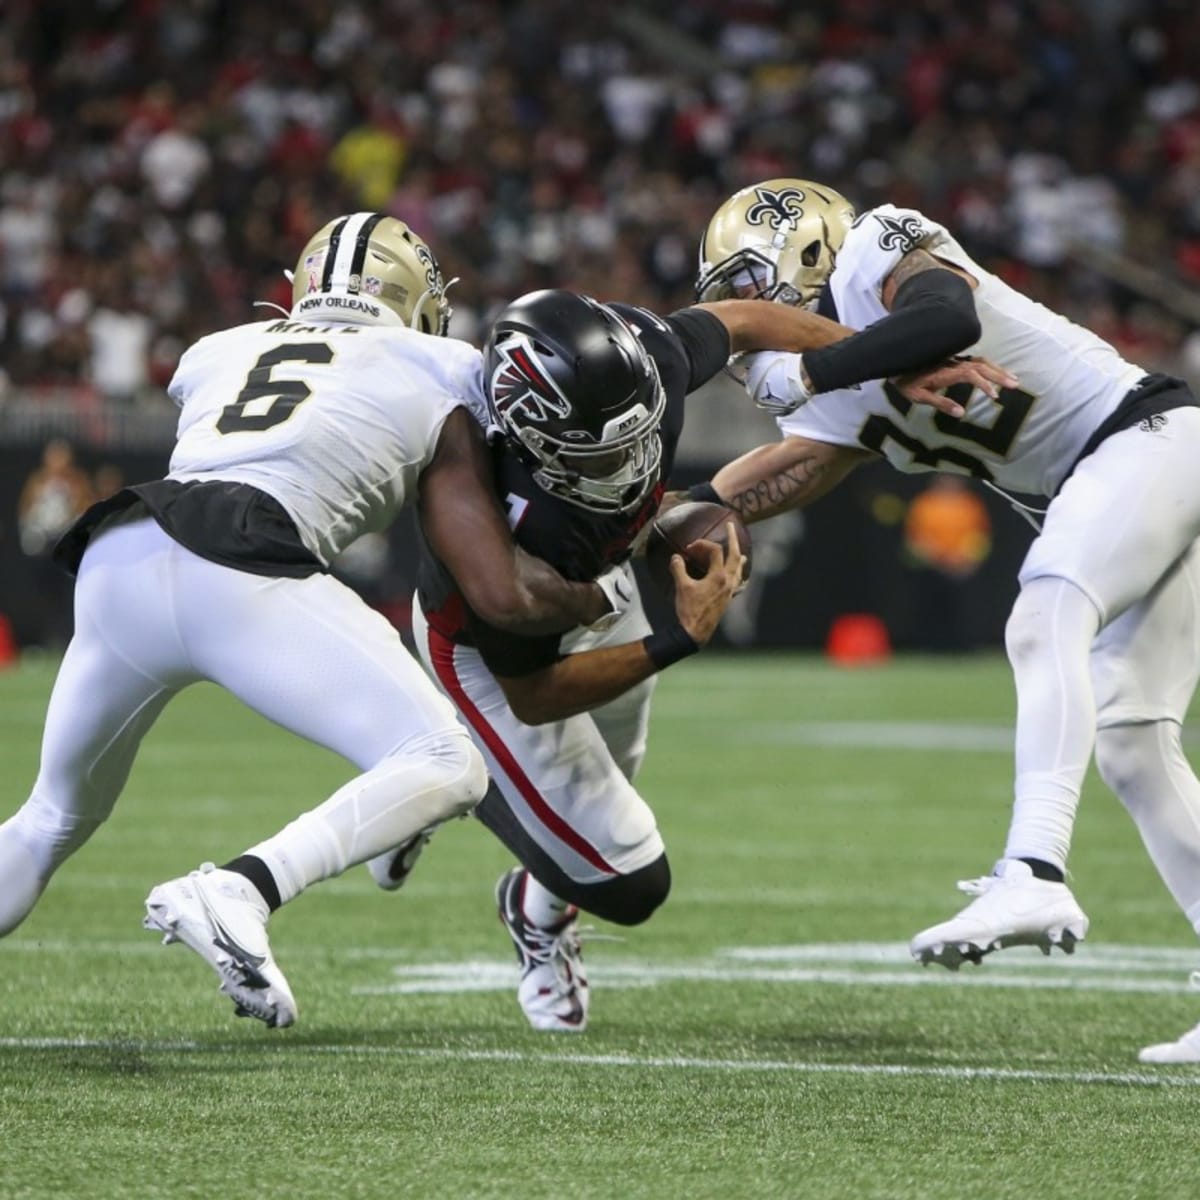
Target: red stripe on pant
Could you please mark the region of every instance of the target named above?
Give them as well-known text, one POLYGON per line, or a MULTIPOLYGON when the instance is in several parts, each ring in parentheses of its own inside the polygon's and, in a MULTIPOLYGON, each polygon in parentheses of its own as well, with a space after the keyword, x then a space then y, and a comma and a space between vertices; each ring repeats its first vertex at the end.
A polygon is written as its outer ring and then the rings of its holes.
POLYGON ((618 875, 619 871, 606 861, 599 851, 570 826, 549 805, 523 770, 499 735, 471 700, 458 677, 454 661, 455 644, 432 627, 428 627, 428 641, 431 659, 437 677, 469 723, 481 738, 494 758, 518 790, 537 819, 561 841, 593 866, 607 874, 618 875))

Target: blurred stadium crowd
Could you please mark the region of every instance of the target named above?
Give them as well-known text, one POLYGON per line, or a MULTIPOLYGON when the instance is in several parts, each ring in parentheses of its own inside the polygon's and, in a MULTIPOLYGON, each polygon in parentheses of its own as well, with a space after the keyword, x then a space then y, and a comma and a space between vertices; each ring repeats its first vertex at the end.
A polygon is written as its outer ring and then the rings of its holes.
POLYGON ((118 400, 160 395, 183 346, 205 331, 254 318, 253 299, 291 303, 282 273, 310 232, 339 211, 370 207, 399 216, 430 240, 454 286, 455 334, 473 338, 494 303, 551 282, 664 310, 689 302, 699 233, 717 202, 734 188, 764 177, 796 174, 825 180, 866 206, 886 200, 914 206, 950 223, 972 252, 1026 290, 1092 326, 1141 363, 1200 375, 1200 342, 1183 319, 1080 260, 1075 244, 1111 252, 1183 285, 1200 283, 1200 29, 1192 0, 913 0, 666 0, 644 5, 581 4, 566 0, 61 0, 8 0, 0 17, 0 356, 8 387, 83 386, 118 400))

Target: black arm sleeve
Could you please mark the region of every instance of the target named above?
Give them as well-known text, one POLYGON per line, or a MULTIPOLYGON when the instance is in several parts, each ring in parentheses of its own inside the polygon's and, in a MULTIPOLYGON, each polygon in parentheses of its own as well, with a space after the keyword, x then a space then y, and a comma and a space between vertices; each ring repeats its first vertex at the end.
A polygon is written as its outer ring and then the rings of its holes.
POLYGON ((690 365, 690 376, 686 391, 690 392, 703 385, 724 367, 731 353, 730 335, 724 324, 710 312, 695 308, 678 310, 666 318, 666 323, 681 341, 690 365))
POLYGON ((892 313, 868 328, 841 341, 803 355, 804 366, 818 394, 871 380, 888 378, 931 367, 960 352, 979 340, 981 328, 971 287, 963 277, 948 269, 925 270, 905 281, 897 291, 892 313))

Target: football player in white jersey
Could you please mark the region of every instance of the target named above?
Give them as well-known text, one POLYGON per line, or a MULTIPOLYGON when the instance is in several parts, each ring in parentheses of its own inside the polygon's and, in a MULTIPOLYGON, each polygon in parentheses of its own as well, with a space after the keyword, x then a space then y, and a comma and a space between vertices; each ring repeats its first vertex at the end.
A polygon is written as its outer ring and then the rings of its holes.
POLYGON ((596 622, 615 612, 601 585, 570 581, 515 546, 491 485, 489 460, 474 411, 484 411, 479 351, 444 336, 449 313, 442 277, 429 247, 394 218, 361 212, 334 220, 313 237, 298 259, 291 315, 211 334, 186 351, 168 390, 182 412, 167 478, 128 488, 90 510, 59 544, 60 561, 76 574, 76 627, 49 701, 38 777, 26 804, 0 827, 0 937, 12 931, 31 910, 53 873, 103 823, 122 789, 140 742, 170 698, 195 681, 211 679, 283 727, 345 756, 363 772, 310 812, 221 869, 210 865, 152 889, 145 924, 192 948, 214 968, 238 1010, 278 1027, 293 1023, 297 1005, 267 943, 267 914, 306 888, 473 807, 488 786, 485 764, 449 704, 403 647, 395 629, 325 570, 336 555, 363 533, 386 527, 404 504, 419 503, 429 539, 474 606, 500 627, 534 635, 596 622))
MULTIPOLYGON (((777 178, 738 191, 717 211, 703 237, 697 292, 701 301, 751 295, 809 307, 849 326, 843 339, 802 355, 760 353, 743 365, 754 400, 775 414, 784 437, 729 464, 692 495, 723 500, 752 521, 817 500, 863 460, 880 455, 902 471, 944 470, 968 474, 999 488, 1048 497, 1044 523, 1019 572, 1020 591, 1005 632, 1018 695, 1014 812, 1006 846, 991 875, 959 885, 974 899, 954 918, 915 935, 913 957, 953 968, 1009 945, 1073 948, 1089 924, 1063 878, 1083 775, 1094 749, 1100 773, 1131 813, 1163 880, 1200 933, 1200 784, 1181 749, 1181 723, 1200 674, 1200 492, 1193 475, 1200 456, 1200 409, 1187 385, 1128 363, 1106 342, 1018 292, 974 262, 945 228, 918 212, 884 205, 856 217, 848 200, 819 183, 777 178), (959 414, 910 405, 885 379, 930 361, 965 352, 984 355, 1014 376, 997 394, 951 392, 963 406, 959 414)), ((1200 1025, 1176 1042, 1145 1048, 1143 1062, 1200 1062, 1200 1025)))

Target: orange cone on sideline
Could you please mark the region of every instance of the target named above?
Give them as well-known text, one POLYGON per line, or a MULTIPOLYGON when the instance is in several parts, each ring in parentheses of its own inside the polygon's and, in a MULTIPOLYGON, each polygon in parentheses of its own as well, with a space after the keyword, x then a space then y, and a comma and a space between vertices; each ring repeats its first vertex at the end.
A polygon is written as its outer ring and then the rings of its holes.
POLYGON ((884 622, 874 614, 854 613, 841 615, 834 620, 830 628, 825 648, 827 656, 836 662, 846 665, 867 665, 889 660, 892 650, 889 635, 884 622))

